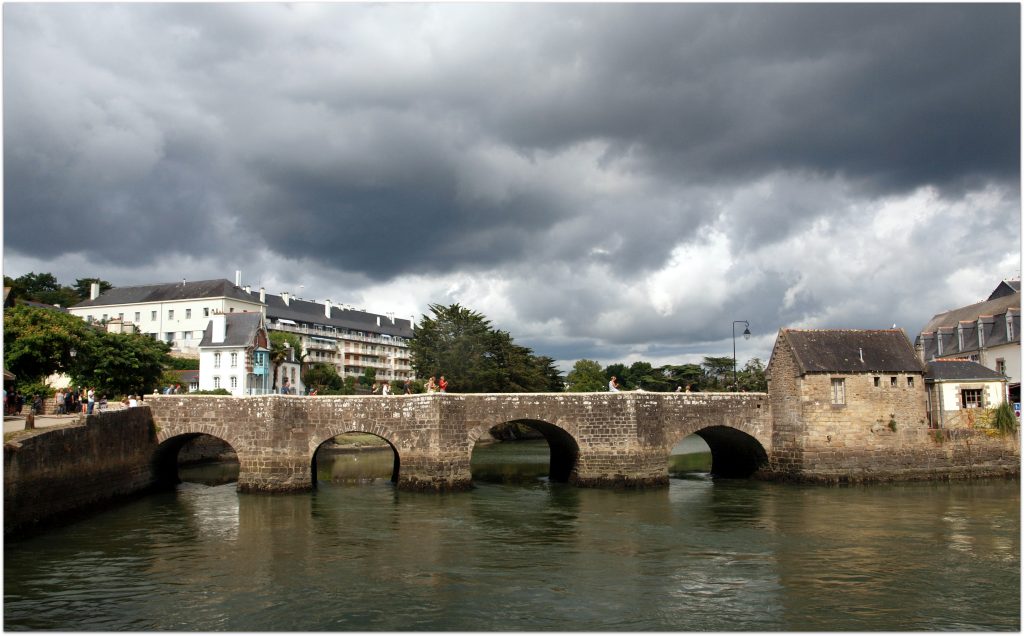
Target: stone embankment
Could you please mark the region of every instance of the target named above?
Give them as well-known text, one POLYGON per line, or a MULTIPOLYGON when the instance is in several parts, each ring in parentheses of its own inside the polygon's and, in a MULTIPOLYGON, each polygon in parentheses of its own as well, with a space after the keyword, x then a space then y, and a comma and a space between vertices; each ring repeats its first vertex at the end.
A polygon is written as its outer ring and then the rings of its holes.
POLYGON ((4 444, 4 534, 8 535, 28 531, 35 526, 96 508, 115 500, 147 490, 153 482, 151 460, 156 447, 156 437, 149 409, 137 408, 89 416, 73 423, 23 432, 4 444))

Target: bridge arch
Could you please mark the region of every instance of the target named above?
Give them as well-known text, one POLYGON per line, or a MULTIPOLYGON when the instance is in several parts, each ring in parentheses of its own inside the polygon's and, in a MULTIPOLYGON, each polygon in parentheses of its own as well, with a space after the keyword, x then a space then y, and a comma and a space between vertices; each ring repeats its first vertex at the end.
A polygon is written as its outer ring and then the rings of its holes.
POLYGON ((363 427, 352 425, 352 426, 322 439, 314 445, 311 441, 312 448, 310 457, 311 483, 315 490, 317 483, 318 453, 328 445, 336 436, 352 433, 370 434, 386 443, 393 454, 393 464, 390 478, 391 482, 397 484, 399 480, 401 461, 401 454, 393 441, 384 435, 371 429, 379 427, 363 427))
POLYGON ((468 435, 469 451, 471 456, 477 441, 496 427, 515 423, 523 424, 539 432, 547 442, 549 449, 549 480, 556 482, 570 482, 575 473, 580 455, 580 450, 578 442, 571 432, 558 424, 534 418, 520 418, 509 420, 491 421, 481 425, 471 428, 468 435))
POLYGON ((677 436, 669 447, 668 453, 677 444, 690 435, 698 435, 710 448, 712 459, 711 476, 731 478, 746 478, 751 476, 768 463, 768 454, 764 446, 754 435, 741 429, 725 425, 709 425, 677 436))
POLYGON ((157 445, 153 453, 151 464, 154 480, 154 487, 158 489, 171 489, 182 481, 179 475, 179 456, 182 449, 187 445, 205 435, 216 439, 228 445, 235 453, 241 465, 242 459, 238 451, 239 445, 214 432, 194 431, 174 433, 162 431, 157 437, 157 445))

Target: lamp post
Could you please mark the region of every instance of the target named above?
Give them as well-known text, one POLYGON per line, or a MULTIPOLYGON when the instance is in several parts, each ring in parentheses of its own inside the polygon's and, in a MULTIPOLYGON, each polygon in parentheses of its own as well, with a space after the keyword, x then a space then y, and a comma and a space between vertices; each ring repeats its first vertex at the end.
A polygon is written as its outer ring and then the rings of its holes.
POLYGON ((740 320, 738 321, 733 321, 732 326, 733 350, 733 360, 734 358, 733 371, 734 380, 733 387, 734 391, 738 389, 737 374, 736 368, 737 364, 736 357, 736 341, 735 326, 738 324, 744 324, 745 328, 742 334, 745 340, 749 340, 751 333, 749 329, 749 322, 745 320, 740 320))

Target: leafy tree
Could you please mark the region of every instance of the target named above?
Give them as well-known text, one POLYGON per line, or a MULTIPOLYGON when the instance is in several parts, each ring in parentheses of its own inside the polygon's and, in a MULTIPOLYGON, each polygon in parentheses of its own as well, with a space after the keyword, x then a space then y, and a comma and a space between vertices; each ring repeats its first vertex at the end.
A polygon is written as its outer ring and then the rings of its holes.
POLYGON ((607 385, 607 379, 598 362, 587 359, 581 359, 576 362, 571 370, 566 377, 568 386, 566 390, 572 392, 592 392, 601 391, 605 389, 607 385))
POLYGON ((272 365, 272 376, 273 384, 272 388, 276 393, 277 387, 277 383, 278 369, 282 363, 301 355, 301 359, 305 359, 305 354, 301 354, 301 340, 297 335, 285 332, 277 331, 269 331, 270 349, 269 359, 272 365))
POLYGON ((307 388, 315 389, 319 392, 324 391, 341 391, 344 384, 342 379, 332 365, 320 362, 312 364, 302 375, 303 382, 307 388))
POLYGON ((560 377, 551 359, 535 356, 529 348, 515 344, 510 333, 493 329, 489 321, 481 314, 456 304, 446 306, 430 305, 433 316, 424 316, 415 329, 410 348, 414 369, 420 378, 444 375, 455 392, 532 392, 552 390, 554 384, 560 384, 560 377))
POLYGON ((738 385, 737 390, 756 392, 762 392, 767 391, 767 382, 764 363, 759 358, 755 357, 748 361, 741 370, 737 371, 737 379, 738 385))
POLYGON ((76 383, 95 387, 99 391, 111 396, 132 393, 149 393, 159 385, 169 359, 170 345, 143 334, 125 334, 96 332, 85 344, 85 350, 76 356, 72 377, 76 383))
POLYGON ((677 386, 684 388, 690 386, 692 390, 699 390, 704 376, 704 372, 700 365, 694 364, 685 364, 683 365, 666 365, 660 368, 661 372, 669 381, 672 391, 677 386))
POLYGON ((166 365, 166 369, 179 370, 198 370, 200 367, 198 358, 181 357, 177 356, 171 356, 166 365))
POLYGON ((707 387, 712 390, 723 390, 732 384, 732 376, 734 365, 734 359, 728 356, 720 357, 709 356, 704 358, 701 365, 705 371, 705 382, 707 387))
POLYGON ((94 282, 99 284, 101 294, 113 288, 112 284, 107 281, 97 278, 78 278, 73 287, 74 291, 81 300, 89 299, 91 292, 91 286, 94 282))
POLYGON ((22 305, 18 305, 4 312, 4 367, 20 379, 27 381, 40 380, 53 373, 72 372, 72 350, 84 352, 88 341, 95 336, 95 331, 79 318, 57 311, 22 305))
POLYGON ((620 389, 627 390, 634 388, 631 382, 629 368, 625 365, 621 363, 615 363, 604 368, 603 374, 604 376, 604 385, 606 386, 608 382, 614 376, 617 380, 620 389))
POLYGON ((357 382, 355 376, 346 376, 343 380, 343 385, 341 390, 342 394, 351 395, 356 393, 356 386, 357 382))
POLYGON ((361 384, 367 387, 371 387, 376 381, 377 370, 372 367, 366 367, 361 378, 361 384))

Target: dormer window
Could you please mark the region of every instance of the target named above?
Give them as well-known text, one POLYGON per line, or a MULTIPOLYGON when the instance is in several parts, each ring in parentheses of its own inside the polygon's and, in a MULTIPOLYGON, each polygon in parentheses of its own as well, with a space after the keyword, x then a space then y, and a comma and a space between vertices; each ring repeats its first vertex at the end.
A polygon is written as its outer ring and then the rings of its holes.
POLYGON ((979 349, 983 349, 985 345, 984 342, 984 327, 983 323, 980 318, 977 323, 978 341, 978 345, 979 349))
POLYGON ((1013 320, 1012 314, 1008 311, 1005 315, 1006 319, 1006 323, 1007 341, 1010 342, 1014 339, 1013 320))
POLYGON ((962 325, 958 325, 957 329, 958 341, 958 350, 963 352, 964 348, 964 334, 962 325))

